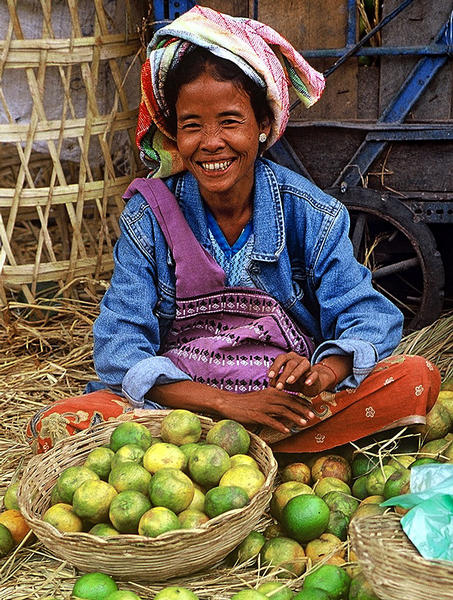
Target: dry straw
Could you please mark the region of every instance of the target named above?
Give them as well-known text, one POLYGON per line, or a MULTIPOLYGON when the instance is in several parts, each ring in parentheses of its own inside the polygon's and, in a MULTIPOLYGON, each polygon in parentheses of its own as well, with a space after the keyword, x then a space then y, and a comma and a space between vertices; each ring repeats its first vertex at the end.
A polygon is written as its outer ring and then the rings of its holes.
MULTIPOLYGON (((51 491, 61 473, 66 467, 82 464, 90 451, 108 442, 119 421, 110 421, 59 442, 48 453, 33 458, 26 467, 19 486, 18 499, 21 512, 40 541, 57 556, 84 571, 99 571, 109 574, 115 578, 138 581, 164 581, 172 577, 190 574, 210 567, 222 559, 256 527, 269 502, 277 469, 277 463, 270 448, 257 436, 251 433, 250 455, 255 459, 266 478, 262 487, 246 507, 219 515, 197 529, 171 531, 154 538, 128 534, 115 538, 102 538, 85 533, 61 533, 40 518, 50 504, 51 491)), ((162 420, 170 411, 153 411, 137 421, 146 425, 154 436, 159 436, 162 420)), ((214 422, 206 417, 200 417, 203 439, 214 422)))
POLYGON ((384 515, 358 520, 352 520, 350 528, 351 544, 358 557, 360 565, 379 598, 383 600, 424 600, 428 599, 443 600, 451 600, 453 596, 453 563, 448 561, 434 561, 425 559, 421 556, 402 530, 398 515, 390 513, 384 515))
MULTIPOLYGON (((33 302, 39 291, 54 282, 62 289, 74 278, 98 276, 110 272, 112 265, 112 245, 119 232, 117 220, 122 208, 121 195, 138 169, 139 161, 134 143, 134 136, 139 98, 140 38, 138 27, 146 13, 144 0, 104 2, 100 0, 38 0, 18 4, 11 0, 0 5, 0 272, 0 305, 5 305, 9 297, 17 298, 19 294, 29 302, 33 302)), ((66 287, 67 296, 73 291, 66 287)))

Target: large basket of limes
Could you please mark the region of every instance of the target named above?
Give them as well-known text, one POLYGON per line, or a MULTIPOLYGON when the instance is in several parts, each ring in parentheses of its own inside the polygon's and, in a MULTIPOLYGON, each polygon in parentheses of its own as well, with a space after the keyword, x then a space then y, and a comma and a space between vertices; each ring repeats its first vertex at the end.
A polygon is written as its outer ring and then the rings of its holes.
POLYGON ((447 561, 431 560, 423 558, 404 532, 400 524, 400 517, 392 513, 352 521, 350 531, 352 547, 367 579, 371 584, 378 597, 383 600, 424 600, 428 599, 443 600, 451 600, 453 596, 453 563, 447 561))
POLYGON ((101 571, 115 578, 139 581, 160 581, 197 572, 218 563, 255 528, 270 501, 277 465, 271 450, 260 438, 233 421, 224 420, 219 422, 185 411, 167 411, 161 410, 124 421, 109 421, 60 441, 48 452, 31 459, 25 470, 18 491, 18 500, 21 512, 39 540, 55 555, 85 572, 101 571))

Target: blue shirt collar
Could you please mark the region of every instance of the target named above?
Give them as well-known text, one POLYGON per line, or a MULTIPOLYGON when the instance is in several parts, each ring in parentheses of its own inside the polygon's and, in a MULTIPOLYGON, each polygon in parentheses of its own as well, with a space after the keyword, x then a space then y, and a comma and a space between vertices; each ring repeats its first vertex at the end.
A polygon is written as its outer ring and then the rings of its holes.
MULTIPOLYGON (((280 254, 284 248, 285 240, 284 219, 282 202, 277 181, 273 172, 263 159, 257 159, 255 166, 254 206, 253 211, 254 234, 254 245, 251 259, 268 262, 277 261, 280 254)), ((190 172, 184 172, 177 180, 176 187, 174 192, 185 217, 195 235, 205 249, 211 251, 211 242, 209 236, 207 219, 197 182, 190 172)))

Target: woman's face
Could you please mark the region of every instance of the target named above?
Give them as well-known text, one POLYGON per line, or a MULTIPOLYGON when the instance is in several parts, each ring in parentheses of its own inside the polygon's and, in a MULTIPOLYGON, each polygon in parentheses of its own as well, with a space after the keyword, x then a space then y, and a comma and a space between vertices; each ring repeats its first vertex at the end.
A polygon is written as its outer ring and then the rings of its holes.
POLYGON ((249 198, 254 183, 254 162, 257 156, 259 147, 259 133, 264 132, 268 135, 271 127, 267 124, 258 125, 248 94, 228 81, 217 81, 209 73, 205 72, 193 81, 181 86, 176 104, 177 124, 177 146, 186 167, 198 181, 201 193, 206 200, 213 196, 234 197, 243 200, 249 198))

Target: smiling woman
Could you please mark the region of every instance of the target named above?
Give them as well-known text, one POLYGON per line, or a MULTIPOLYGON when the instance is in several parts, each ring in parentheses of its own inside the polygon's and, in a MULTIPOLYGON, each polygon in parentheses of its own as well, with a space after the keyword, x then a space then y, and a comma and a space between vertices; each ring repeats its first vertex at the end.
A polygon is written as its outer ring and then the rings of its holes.
POLYGON ((142 97, 136 139, 151 177, 134 181, 123 198, 128 201, 121 217, 122 233, 114 250, 115 270, 94 328, 94 361, 100 381, 89 384, 86 396, 67 400, 43 409, 30 423, 29 434, 43 451, 53 443, 49 425, 59 417, 68 433, 135 408, 181 408, 236 420, 254 428, 279 451, 318 451, 391 427, 423 422, 438 393, 440 378, 436 367, 421 357, 390 356, 400 339, 403 317, 396 307, 372 287, 370 272, 355 260, 348 236, 349 220, 345 207, 301 176, 262 157, 263 152, 284 133, 289 114, 289 83, 308 107, 321 96, 324 80, 275 30, 250 19, 237 19, 197 6, 155 34, 142 70, 142 97))

